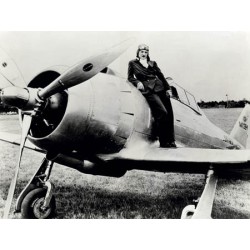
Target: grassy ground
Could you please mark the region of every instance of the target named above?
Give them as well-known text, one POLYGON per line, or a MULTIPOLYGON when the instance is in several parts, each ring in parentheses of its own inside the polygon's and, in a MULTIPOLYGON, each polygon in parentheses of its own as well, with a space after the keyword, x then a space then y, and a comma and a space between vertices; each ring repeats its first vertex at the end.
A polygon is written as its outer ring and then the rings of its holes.
MULTIPOLYGON (((57 218, 180 218, 182 208, 200 194, 203 182, 203 176, 176 174, 167 174, 139 171, 135 171, 128 172, 123 178, 113 178, 94 176, 81 174, 77 171, 55 164, 52 174, 51 179, 56 188, 55 193, 57 200, 57 218)), ((0 182, 1 188, 0 213, 2 214, 9 186, 17 158, 18 148, 0 141, 0 147, 4 149, 0 154, 1 176, 0 182)), ((42 159, 42 155, 36 152, 29 150, 25 150, 22 164, 23 168, 20 172, 15 198, 28 181, 42 159)), ((10 216, 13 218, 19 218, 19 214, 10 216)))
MULTIPOLYGON (((74 170, 55 164, 52 172, 51 179, 55 186, 55 194, 57 201, 57 214, 56 218, 147 218, 180 218, 182 209, 201 194, 205 178, 201 175, 179 174, 168 174, 140 171, 133 170, 129 172, 123 177, 118 179, 86 175, 80 173, 74 170)), ((213 218, 250 218, 250 184, 246 181, 233 181, 219 180, 214 206, 213 213, 213 218)), ((3 213, 3 210, 10 182, 13 175, 18 152, 18 147, 0 141, 0 217, 3 213)), ((15 196, 15 199, 25 185, 40 163, 44 155, 29 150, 25 150, 19 179, 15 196)), ((210 114, 208 116, 211 120, 214 119, 218 122, 218 117, 209 110, 210 114)), ((226 116, 234 123, 240 110, 237 111, 233 119, 231 115, 226 116)), ((19 214, 15 215, 11 214, 11 218, 20 218, 19 214)), ((220 112, 219 117, 223 116, 220 112)))

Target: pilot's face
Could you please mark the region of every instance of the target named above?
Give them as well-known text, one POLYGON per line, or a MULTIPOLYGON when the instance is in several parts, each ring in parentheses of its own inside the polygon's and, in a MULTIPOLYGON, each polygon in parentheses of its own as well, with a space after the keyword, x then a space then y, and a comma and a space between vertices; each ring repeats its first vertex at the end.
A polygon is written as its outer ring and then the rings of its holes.
POLYGON ((139 58, 143 60, 147 59, 148 53, 148 51, 146 50, 140 50, 139 53, 139 58))

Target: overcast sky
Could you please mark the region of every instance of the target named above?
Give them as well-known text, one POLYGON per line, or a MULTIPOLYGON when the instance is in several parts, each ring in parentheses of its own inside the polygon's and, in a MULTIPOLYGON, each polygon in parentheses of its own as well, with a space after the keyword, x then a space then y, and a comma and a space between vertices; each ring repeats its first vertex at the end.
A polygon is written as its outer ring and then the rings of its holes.
POLYGON ((245 98, 250 100, 250 33, 242 32, 187 32, 93 32, 0 32, 0 45, 15 61, 27 82, 28 82, 38 73, 42 70, 54 65, 66 65, 70 66, 100 50, 108 48, 130 37, 135 37, 135 43, 118 59, 109 66, 126 76, 128 61, 135 58, 136 50, 139 43, 146 43, 150 48, 150 55, 151 59, 156 61, 166 77, 170 76, 180 85, 195 95, 197 101, 222 100, 226 100, 226 93, 232 99, 237 100, 245 98))

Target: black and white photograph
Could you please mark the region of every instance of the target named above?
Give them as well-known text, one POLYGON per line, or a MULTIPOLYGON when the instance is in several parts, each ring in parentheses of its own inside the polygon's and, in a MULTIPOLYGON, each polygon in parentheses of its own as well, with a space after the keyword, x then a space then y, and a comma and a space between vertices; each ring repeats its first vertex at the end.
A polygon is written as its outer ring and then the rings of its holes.
POLYGON ((250 57, 250 33, 244 32, 85 32, 0 32, 1 59, 1 101, 0 132, 1 190, 0 211, 3 218, 45 219, 49 218, 66 219, 195 219, 250 219, 249 166, 249 144, 248 135, 250 108, 249 75, 250 57))
POLYGON ((195 0, 157 1, 116 1, 112 0, 72 1, 13 1, 1 1, 0 24, 0 226, 1 248, 72 249, 201 249, 245 249, 248 244, 248 233, 250 213, 249 131, 250 93, 249 88, 250 40, 249 9, 246 1, 201 1, 195 0))

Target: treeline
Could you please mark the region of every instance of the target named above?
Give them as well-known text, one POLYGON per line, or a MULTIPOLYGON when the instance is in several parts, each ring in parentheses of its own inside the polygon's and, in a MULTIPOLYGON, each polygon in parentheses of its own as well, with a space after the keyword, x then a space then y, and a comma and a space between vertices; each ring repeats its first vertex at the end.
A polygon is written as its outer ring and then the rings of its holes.
POLYGON ((11 107, 4 105, 1 103, 0 104, 0 114, 3 113, 10 113, 8 112, 14 113, 18 113, 18 112, 17 108, 11 107))
POLYGON ((244 108, 247 103, 250 104, 250 101, 244 99, 242 100, 236 101, 232 100, 226 101, 213 101, 205 102, 201 100, 198 104, 200 108, 244 108))
MULTIPOLYGON (((5 105, 2 103, 1 102, 1 98, 0 100, 0 114, 3 113, 18 113, 18 109, 16 108, 5 105)), ((2 89, 0 87, 0 93, 2 89)))
MULTIPOLYGON (((201 100, 201 101, 196 104, 198 104, 200 108, 244 108, 247 103, 250 104, 250 101, 249 101, 245 99, 239 101, 229 100, 228 102, 226 101, 213 101, 205 102, 201 100)), ((14 113, 18 113, 17 108, 10 107, 0 103, 0 113, 10 113, 8 112, 14 113)))

